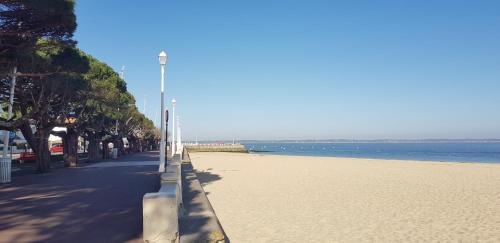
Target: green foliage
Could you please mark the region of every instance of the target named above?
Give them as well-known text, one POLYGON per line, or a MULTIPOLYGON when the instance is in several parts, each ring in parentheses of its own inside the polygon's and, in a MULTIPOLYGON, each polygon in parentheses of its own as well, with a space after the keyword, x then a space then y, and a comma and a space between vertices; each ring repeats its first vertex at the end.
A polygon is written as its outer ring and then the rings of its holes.
POLYGON ((126 84, 112 68, 89 55, 85 55, 89 62, 89 70, 84 74, 84 78, 89 84, 89 89, 82 92, 83 101, 81 104, 81 112, 78 113, 79 121, 78 125, 80 130, 89 132, 112 135, 115 131, 117 121, 119 126, 119 133, 127 137, 144 137, 144 133, 139 132, 145 129, 154 129, 153 123, 137 110, 134 97, 126 90, 126 84))
POLYGON ((76 43, 71 39, 76 28, 76 17, 74 13, 74 1, 70 0, 2 0, 0 6, 0 75, 5 75, 11 72, 12 67, 29 60, 36 48, 37 43, 40 39, 53 40, 65 45, 73 45, 76 43))
POLYGON ((60 118, 61 114, 69 111, 74 101, 78 98, 75 91, 85 88, 86 84, 82 77, 81 73, 88 69, 88 63, 85 57, 73 47, 75 43, 71 38, 76 27, 76 18, 73 11, 75 1, 63 0, 50 0, 46 1, 28 0, 5 0, 0 3, 0 64, 0 102, 7 102, 9 97, 10 83, 12 76, 12 67, 17 66, 17 83, 15 93, 15 109, 16 117, 22 116, 27 119, 44 120, 46 122, 60 118))
POLYGON ((102 126, 105 119, 112 120, 117 119, 119 115, 117 110, 121 105, 121 96, 119 86, 122 81, 114 70, 106 64, 99 61, 89 55, 87 55, 90 65, 90 69, 84 74, 84 78, 90 85, 89 89, 83 94, 85 102, 84 103, 85 113, 82 114, 90 125, 98 130, 98 126, 102 126), (94 120, 98 115, 100 119, 94 120))
MULTIPOLYGON (((0 117, 0 129, 21 129, 31 147, 46 152, 34 151, 38 154, 46 154, 36 160, 46 163, 48 159, 42 157, 47 155, 48 149, 38 145, 44 143, 49 131, 55 126, 66 126, 81 134, 90 133, 95 136, 114 135, 115 127, 118 121, 120 136, 136 139, 152 139, 157 138, 153 123, 137 110, 134 97, 128 92, 126 84, 112 68, 75 48, 76 42, 72 39, 76 26, 73 0, 1 0, 0 5, 0 105, 5 106, 10 96, 10 82, 13 76, 13 67, 17 68, 17 83, 15 87, 14 118, 8 121, 4 117, 0 117), (30 124, 36 126, 38 135, 34 136, 31 131, 30 124), (67 124, 68 117, 76 117, 76 123, 67 124)), ((40 171, 44 171, 48 164, 38 164, 40 171)))
POLYGON ((88 62, 87 58, 74 48, 60 45, 56 42, 51 42, 41 41, 40 45, 48 46, 52 47, 39 50, 33 55, 31 64, 20 66, 20 70, 30 74, 18 76, 15 95, 16 99, 15 105, 21 110, 22 115, 49 127, 64 124, 64 119, 77 105, 81 100, 79 94, 81 90, 86 90, 88 86, 87 82, 83 77, 82 72, 88 71, 88 62))

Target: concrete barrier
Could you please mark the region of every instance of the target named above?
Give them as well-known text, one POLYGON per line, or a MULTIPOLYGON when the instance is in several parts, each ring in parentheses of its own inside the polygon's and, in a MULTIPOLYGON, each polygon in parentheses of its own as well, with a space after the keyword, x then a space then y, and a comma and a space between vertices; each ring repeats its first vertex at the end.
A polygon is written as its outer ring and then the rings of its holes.
POLYGON ((176 163, 180 163, 182 158, 181 159, 181 154, 174 154, 172 158, 172 162, 176 163))
POLYGON ((179 175, 180 175, 181 171, 180 163, 176 162, 172 162, 168 164, 167 163, 166 169, 166 173, 175 173, 179 175))
POLYGON ((167 166, 167 172, 161 174, 160 179, 160 181, 162 186, 168 184, 175 185, 177 188, 179 192, 177 196, 178 201, 177 201, 179 212, 179 218, 182 214, 183 209, 182 188, 181 170, 180 166, 170 166, 171 165, 167 166))
POLYGON ((172 161, 166 168, 166 172, 174 172, 178 174, 178 183, 180 184, 180 188, 182 188, 182 168, 181 166, 182 162, 182 158, 181 154, 176 154, 172 157, 172 161))
POLYGON ((159 192, 155 193, 147 193, 143 198, 143 240, 148 243, 164 243, 179 242, 178 201, 178 195, 179 193, 177 185, 171 184, 163 184, 159 192))
POLYGON ((158 192, 154 193, 147 193, 143 198, 143 240, 148 243, 199 242, 219 243, 228 242, 227 238, 204 191, 193 170, 191 163, 182 163, 183 157, 189 160, 189 154, 183 152, 182 155, 176 153, 172 158, 171 162, 167 164, 165 172, 160 174, 160 180, 161 186, 158 192), (186 200, 186 205, 183 201, 183 194, 185 194, 186 200), (185 174, 184 179, 181 173, 185 174))
POLYGON ((155 193, 147 193, 143 198, 143 240, 148 243, 179 242, 180 237, 179 230, 179 219, 183 214, 182 187, 180 156, 174 157, 174 159, 166 167, 165 172, 160 174, 160 180, 161 186, 159 191, 155 193))

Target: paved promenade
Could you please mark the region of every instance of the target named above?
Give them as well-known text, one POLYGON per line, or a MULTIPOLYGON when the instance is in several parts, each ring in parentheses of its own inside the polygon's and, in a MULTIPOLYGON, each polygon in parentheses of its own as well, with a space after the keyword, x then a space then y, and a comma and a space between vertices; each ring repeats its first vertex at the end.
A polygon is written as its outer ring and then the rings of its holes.
POLYGON ((141 154, 126 155, 114 160, 90 164, 77 168, 56 169, 46 174, 34 174, 14 176, 12 184, 0 185, 0 242, 142 242, 142 198, 145 193, 158 191, 159 187, 159 181, 156 172, 158 168, 158 152, 146 152, 141 154))

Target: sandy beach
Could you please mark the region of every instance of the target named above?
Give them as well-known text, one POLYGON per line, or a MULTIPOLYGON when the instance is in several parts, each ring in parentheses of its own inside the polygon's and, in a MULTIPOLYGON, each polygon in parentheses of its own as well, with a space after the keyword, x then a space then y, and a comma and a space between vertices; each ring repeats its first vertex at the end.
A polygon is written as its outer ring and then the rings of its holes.
POLYGON ((191 159, 211 203, 227 235, 232 242, 458 242, 500 242, 500 164, 480 164, 339 158, 283 156, 227 153, 191 153, 191 159))

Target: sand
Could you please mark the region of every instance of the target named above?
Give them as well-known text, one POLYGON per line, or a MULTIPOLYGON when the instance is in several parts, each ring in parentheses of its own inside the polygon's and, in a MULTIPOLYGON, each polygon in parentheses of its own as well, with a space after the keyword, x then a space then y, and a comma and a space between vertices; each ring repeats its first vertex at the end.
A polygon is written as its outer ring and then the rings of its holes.
POLYGON ((232 242, 458 242, 500 242, 500 164, 481 164, 338 158, 281 156, 248 154, 214 153, 193 153, 191 159, 211 203, 227 235, 232 242))

